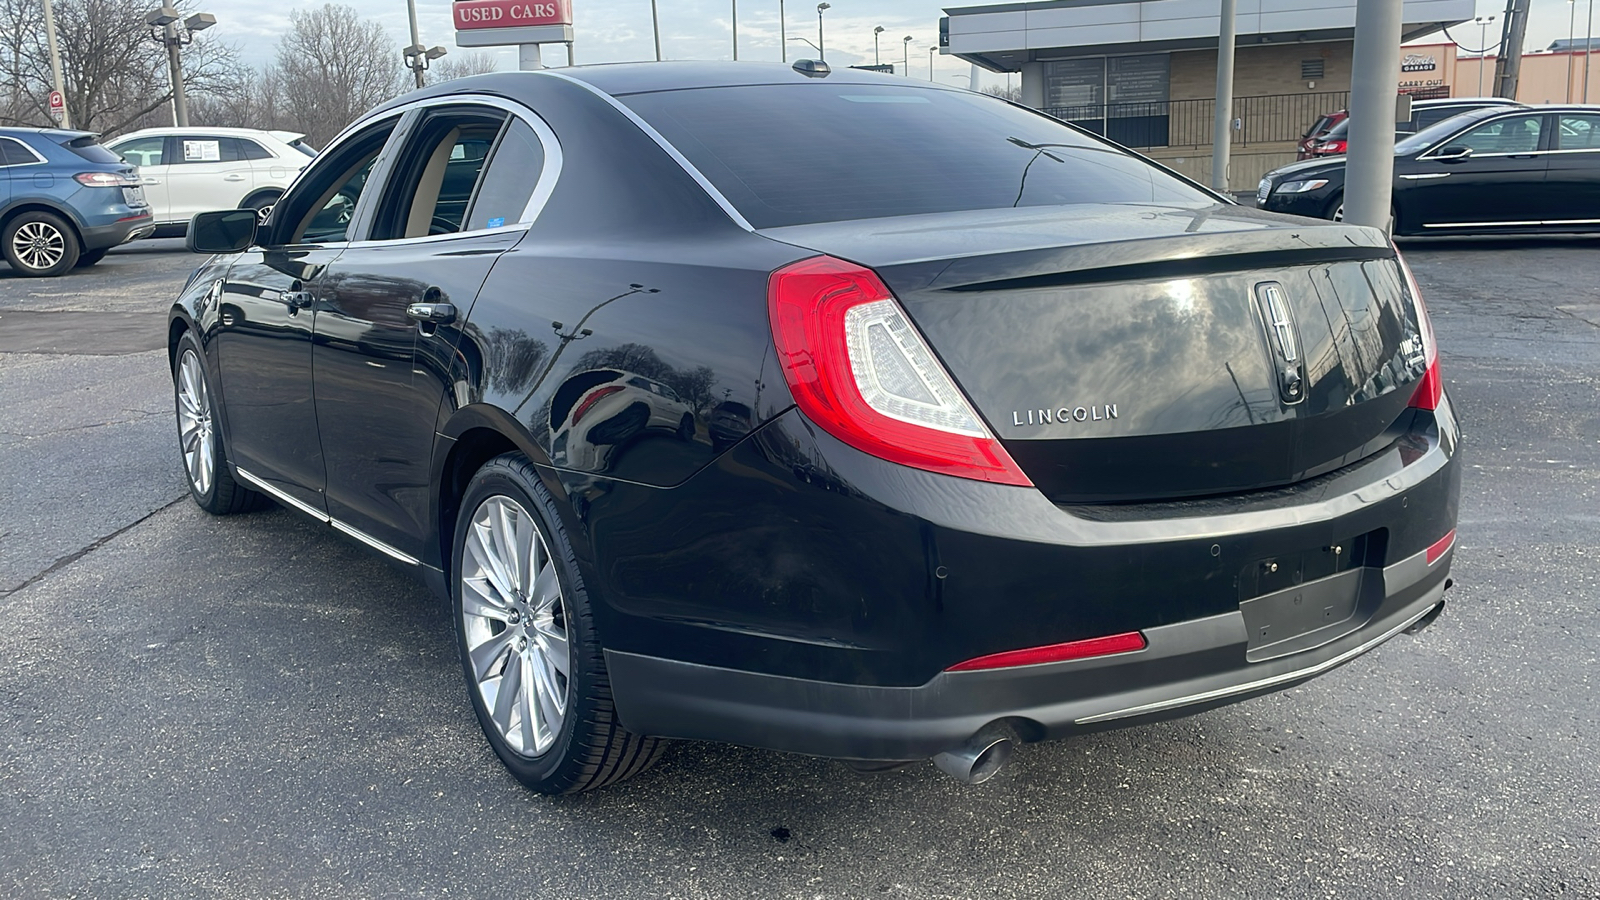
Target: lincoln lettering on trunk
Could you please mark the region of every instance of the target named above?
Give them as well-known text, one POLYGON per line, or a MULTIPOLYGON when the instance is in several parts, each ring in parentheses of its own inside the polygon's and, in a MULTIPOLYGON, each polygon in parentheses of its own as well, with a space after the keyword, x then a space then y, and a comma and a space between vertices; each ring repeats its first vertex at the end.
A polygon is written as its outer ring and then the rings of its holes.
POLYGON ((1066 424, 1104 421, 1118 418, 1118 408, 1116 404, 1099 404, 1087 406, 1067 406, 1021 410, 1012 410, 1013 426, 1025 426, 1049 424, 1066 424))

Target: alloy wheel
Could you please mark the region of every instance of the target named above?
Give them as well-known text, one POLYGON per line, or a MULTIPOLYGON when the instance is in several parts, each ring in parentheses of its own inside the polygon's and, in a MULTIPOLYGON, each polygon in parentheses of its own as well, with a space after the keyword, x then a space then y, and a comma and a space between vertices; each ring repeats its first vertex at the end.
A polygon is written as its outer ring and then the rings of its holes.
POLYGON ((517 754, 539 756, 554 744, 566 716, 571 673, 567 612, 556 570, 546 542, 532 516, 514 498, 496 494, 484 500, 472 514, 462 556, 460 584, 462 627, 475 685, 498 734, 517 754))
POLYGON ((203 496, 210 491, 214 477, 214 445, 215 437, 210 400, 198 354, 191 349, 185 349, 180 359, 178 375, 178 417, 181 449, 188 478, 196 494, 203 496))
POLYGON ((1340 222, 1344 221, 1344 205, 1341 203, 1334 212, 1332 220, 1336 222, 1340 222))
POLYGON ((47 222, 39 221, 28 221, 19 226, 12 237, 12 248, 17 258, 30 268, 41 270, 49 269, 60 263, 66 252, 66 237, 59 229, 47 222))

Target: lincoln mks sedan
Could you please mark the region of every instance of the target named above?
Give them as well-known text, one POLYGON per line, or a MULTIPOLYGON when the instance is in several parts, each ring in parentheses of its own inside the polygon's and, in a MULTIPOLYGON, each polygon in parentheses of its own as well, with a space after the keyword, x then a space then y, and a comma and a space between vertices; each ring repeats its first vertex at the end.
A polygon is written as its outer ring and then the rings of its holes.
POLYGON ((450 604, 468 698, 493 750, 520 782, 546 794, 590 790, 642 772, 670 739, 713 740, 842 760, 864 770, 926 759, 967 783, 993 776, 1019 745, 1193 712, 1298 684, 1433 621, 1443 609, 1457 521, 1459 430, 1441 381, 1436 343, 1415 279, 1381 231, 1248 210, 1094 135, 990 96, 807 61, 797 64, 655 63, 485 75, 422 89, 361 117, 308 166, 261 223, 250 209, 198 214, 189 231, 191 248, 210 253, 171 308, 170 338, 181 460, 195 503, 219 516, 274 501, 412 570, 450 604))

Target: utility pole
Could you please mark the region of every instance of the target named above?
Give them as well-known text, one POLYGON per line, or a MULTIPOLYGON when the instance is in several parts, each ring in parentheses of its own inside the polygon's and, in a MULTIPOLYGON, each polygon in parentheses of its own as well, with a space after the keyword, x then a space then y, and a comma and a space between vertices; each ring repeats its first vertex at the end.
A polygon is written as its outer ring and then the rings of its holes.
POLYGON ((904 62, 905 70, 903 74, 906 77, 910 77, 909 62, 909 43, 913 40, 912 36, 907 35, 903 39, 904 62))
POLYGON ((651 0, 651 10, 654 41, 655 57, 656 61, 662 61, 662 56, 658 15, 657 0, 651 0))
POLYGON ((737 49, 737 0, 730 0, 732 12, 732 47, 733 53, 732 57, 734 61, 738 60, 737 49))
POLYGON ((1508 0, 1501 48, 1495 71, 1494 92, 1497 97, 1515 100, 1519 85, 1520 67, 1527 24, 1528 0, 1508 0))
POLYGON ((784 6, 784 0, 779 0, 780 20, 780 43, 782 58, 783 62, 787 63, 787 45, 786 28, 784 6))
POLYGON ((880 25, 874 28, 874 54, 875 52, 874 66, 881 65, 881 58, 879 48, 879 37, 886 29, 880 25))
POLYGON ((43 7, 48 49, 52 72, 54 90, 61 94, 63 103, 60 128, 71 129, 70 110, 65 104, 66 95, 57 41, 51 0, 43 0, 43 7))
POLYGON ((1228 172, 1231 150, 1231 126, 1236 36, 1236 0, 1220 0, 1220 25, 1214 111, 1212 169, 1211 187, 1222 192, 1228 191, 1228 172))
POLYGON ((1344 222, 1389 230, 1394 160, 1395 123, 1403 10, 1402 0, 1357 0, 1346 174, 1344 222))

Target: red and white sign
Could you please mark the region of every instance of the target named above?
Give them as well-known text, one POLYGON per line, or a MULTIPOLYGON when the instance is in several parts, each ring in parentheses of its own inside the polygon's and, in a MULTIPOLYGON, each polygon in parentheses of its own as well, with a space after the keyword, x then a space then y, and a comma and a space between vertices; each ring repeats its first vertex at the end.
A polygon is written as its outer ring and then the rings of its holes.
POLYGON ((52 118, 60 120, 64 117, 65 111, 65 101, 62 92, 53 90, 48 94, 48 111, 52 118))
POLYGON ((570 26, 573 21, 571 0, 457 0, 453 4, 454 23, 457 30, 470 30, 540 26, 570 26))

